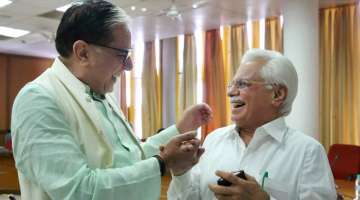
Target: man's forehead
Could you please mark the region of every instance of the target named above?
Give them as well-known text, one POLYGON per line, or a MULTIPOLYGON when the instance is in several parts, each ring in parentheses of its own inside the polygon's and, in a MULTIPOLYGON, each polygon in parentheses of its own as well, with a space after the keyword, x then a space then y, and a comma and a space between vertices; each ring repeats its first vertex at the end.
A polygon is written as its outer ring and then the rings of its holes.
POLYGON ((112 43, 117 46, 120 45, 119 48, 130 48, 131 46, 131 33, 127 25, 125 24, 117 24, 119 25, 115 25, 113 29, 113 36, 114 40, 112 43))
POLYGON ((254 78, 258 76, 258 72, 260 71, 262 67, 265 63, 264 61, 259 61, 255 60, 257 61, 251 61, 243 63, 240 65, 234 78, 242 78, 247 79, 254 78))

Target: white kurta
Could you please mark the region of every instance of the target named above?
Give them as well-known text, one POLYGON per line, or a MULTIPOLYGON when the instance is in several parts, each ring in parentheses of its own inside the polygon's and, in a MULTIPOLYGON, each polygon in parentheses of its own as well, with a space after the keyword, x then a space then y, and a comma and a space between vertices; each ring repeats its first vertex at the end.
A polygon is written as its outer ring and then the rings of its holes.
POLYGON ((247 147, 235 129, 235 125, 229 126, 215 130, 213 133, 209 134, 204 143, 205 152, 200 161, 193 169, 181 176, 175 177, 174 176, 169 188, 168 195, 168 200, 211 200, 216 198, 208 187, 210 183, 215 184, 218 178, 215 174, 215 170, 234 171, 243 169, 248 174, 254 177, 261 184, 264 172, 268 172, 269 178, 264 180, 264 185, 265 191, 269 193, 272 199, 285 200, 329 200, 336 199, 336 193, 333 176, 328 162, 327 155, 322 145, 312 138, 301 133, 286 126, 285 120, 281 117, 257 129, 253 138, 247 147))

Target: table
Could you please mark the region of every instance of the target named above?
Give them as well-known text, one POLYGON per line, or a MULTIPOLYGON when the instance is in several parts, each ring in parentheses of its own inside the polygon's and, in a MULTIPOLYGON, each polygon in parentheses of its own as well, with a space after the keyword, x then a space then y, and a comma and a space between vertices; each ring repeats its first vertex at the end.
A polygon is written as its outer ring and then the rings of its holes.
POLYGON ((343 195, 345 200, 353 200, 353 199, 355 196, 355 181, 350 181, 341 179, 337 179, 336 178, 335 183, 337 186, 337 192, 343 195))

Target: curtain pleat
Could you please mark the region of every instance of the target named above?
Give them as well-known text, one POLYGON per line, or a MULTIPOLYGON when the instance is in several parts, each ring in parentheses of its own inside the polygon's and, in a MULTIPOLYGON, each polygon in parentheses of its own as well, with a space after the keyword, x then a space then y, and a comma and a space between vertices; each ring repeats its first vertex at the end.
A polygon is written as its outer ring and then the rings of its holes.
POLYGON ((183 104, 182 101, 183 100, 181 96, 182 87, 183 77, 183 72, 181 71, 180 62, 180 54, 179 49, 180 41, 178 36, 176 39, 176 59, 175 72, 176 70, 175 79, 175 97, 176 95, 175 103, 176 107, 175 112, 176 110, 176 117, 175 115, 176 120, 179 120, 181 116, 182 112, 181 105, 183 104))
POLYGON ((320 86, 321 90, 320 97, 320 138, 323 145, 328 149, 331 144, 339 143, 360 145, 360 132, 359 128, 360 122, 360 86, 358 81, 360 77, 359 48, 359 12, 357 4, 335 8, 325 9, 320 10, 320 86))
POLYGON ((161 109, 160 100, 159 101, 161 91, 160 88, 160 78, 157 73, 156 69, 155 50, 155 42, 146 42, 145 46, 144 57, 144 62, 142 76, 142 128, 143 138, 149 137, 155 134, 157 130, 161 128, 162 124, 161 119, 161 113, 162 113, 161 109))
POLYGON ((283 31, 280 19, 279 17, 274 17, 276 18, 270 18, 266 19, 265 24, 265 49, 274 50, 279 52, 283 52, 283 31))
POLYGON ((184 38, 183 65, 183 78, 179 80, 181 81, 180 84, 181 85, 180 90, 181 105, 179 105, 179 114, 181 115, 184 110, 188 107, 195 104, 196 103, 197 91, 197 84, 196 86, 197 78, 196 57, 195 40, 194 35, 186 34, 184 38))
POLYGON ((162 104, 163 115, 162 121, 164 129, 165 128, 175 123, 176 108, 175 103, 177 98, 176 93, 175 83, 176 77, 176 48, 177 38, 168 38, 161 40, 160 53, 161 57, 163 80, 162 88, 163 92, 162 95, 162 99, 163 103, 162 104))
POLYGON ((260 48, 260 21, 253 21, 252 24, 252 48, 260 48))
POLYGON ((231 26, 231 33, 230 37, 231 45, 231 57, 230 62, 231 60, 230 67, 231 65, 230 75, 231 79, 235 74, 240 64, 241 60, 242 57, 249 48, 247 35, 246 28, 246 24, 239 24, 241 25, 237 25, 231 26))
POLYGON ((213 120, 206 125, 202 127, 202 139, 204 139, 208 133, 215 129, 226 125, 227 117, 227 111, 228 110, 224 109, 226 100, 226 91, 225 80, 224 65, 222 50, 222 44, 220 36, 219 30, 212 30, 206 32, 205 37, 205 51, 204 60, 205 58, 204 67, 204 80, 203 95, 204 101, 212 108, 213 112, 213 120))
POLYGON ((122 73, 120 77, 120 90, 119 94, 120 98, 119 97, 120 101, 120 107, 125 117, 128 119, 129 115, 128 117, 128 108, 126 102, 126 77, 125 73, 122 73))

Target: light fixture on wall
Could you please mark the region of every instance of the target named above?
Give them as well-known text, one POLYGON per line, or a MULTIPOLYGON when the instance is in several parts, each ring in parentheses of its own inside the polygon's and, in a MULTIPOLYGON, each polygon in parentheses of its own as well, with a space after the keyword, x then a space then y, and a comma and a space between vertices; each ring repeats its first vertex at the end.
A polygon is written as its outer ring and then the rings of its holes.
POLYGON ((12 3, 12 1, 8 0, 0 0, 0 8, 3 7, 4 7, 12 3))
POLYGON ((30 33, 30 31, 19 29, 9 27, 1 26, 0 27, 0 35, 6 36, 8 37, 15 38, 20 37, 29 33, 30 33))

